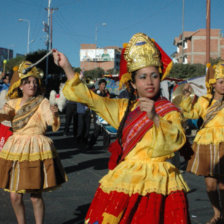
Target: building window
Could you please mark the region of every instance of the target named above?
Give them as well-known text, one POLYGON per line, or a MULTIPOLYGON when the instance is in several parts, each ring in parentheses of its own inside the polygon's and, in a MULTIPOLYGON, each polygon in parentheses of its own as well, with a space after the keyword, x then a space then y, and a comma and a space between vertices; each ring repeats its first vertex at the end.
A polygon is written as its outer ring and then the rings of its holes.
POLYGON ((184 41, 184 45, 183 48, 186 49, 188 48, 187 41, 184 41))
POLYGON ((184 56, 183 59, 183 64, 188 64, 188 61, 187 56, 184 56))
POLYGON ((177 53, 181 52, 180 51, 179 47, 177 47, 177 53))

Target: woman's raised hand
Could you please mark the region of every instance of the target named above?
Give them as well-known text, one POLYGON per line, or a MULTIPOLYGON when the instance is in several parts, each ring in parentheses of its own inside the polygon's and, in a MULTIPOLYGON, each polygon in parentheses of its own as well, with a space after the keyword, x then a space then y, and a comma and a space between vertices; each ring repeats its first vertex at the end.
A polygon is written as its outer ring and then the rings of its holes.
POLYGON ((183 92, 185 96, 189 96, 192 92, 193 91, 191 85, 188 83, 187 83, 184 85, 183 92))
POLYGON ((66 56, 62 53, 55 49, 53 49, 53 53, 54 63, 58 66, 62 68, 65 72, 66 75, 68 79, 72 79, 74 76, 74 72, 70 63, 66 56))
POLYGON ((146 97, 140 97, 138 100, 138 106, 139 106, 141 111, 145 111, 146 112, 149 119, 154 121, 154 122, 158 120, 158 116, 155 110, 154 101, 146 97))
POLYGON ((50 105, 50 109, 54 115, 54 116, 58 116, 58 106, 56 105, 50 105))

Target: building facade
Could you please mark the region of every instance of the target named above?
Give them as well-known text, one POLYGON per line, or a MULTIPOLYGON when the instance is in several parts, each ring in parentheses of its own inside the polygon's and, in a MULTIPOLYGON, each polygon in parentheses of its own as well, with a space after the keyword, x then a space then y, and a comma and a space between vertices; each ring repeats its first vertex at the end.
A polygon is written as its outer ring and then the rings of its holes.
POLYGON ((115 72, 119 71, 120 62, 121 48, 113 46, 109 46, 104 48, 96 48, 96 44, 81 44, 80 49, 80 68, 84 71, 92 70, 97 68, 101 68, 106 71, 110 70, 114 70, 115 72))
MULTIPOLYGON (((174 60, 175 61, 179 63, 190 64, 206 64, 206 29, 200 29, 194 32, 184 32, 174 39, 174 43, 173 43, 176 47, 177 49, 175 53, 174 52, 172 56, 174 60)), ((224 59, 224 39, 220 29, 211 29, 210 32, 210 58, 220 58, 224 59)))

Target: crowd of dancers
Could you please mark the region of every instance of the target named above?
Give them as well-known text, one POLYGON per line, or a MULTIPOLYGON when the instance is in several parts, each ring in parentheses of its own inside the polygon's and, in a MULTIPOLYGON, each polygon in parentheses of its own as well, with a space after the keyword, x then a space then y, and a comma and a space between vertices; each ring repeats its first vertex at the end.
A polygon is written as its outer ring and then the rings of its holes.
MULTIPOLYGON (((89 130, 90 111, 94 112, 93 117, 99 116, 118 131, 116 140, 109 145, 110 141, 106 138, 104 144, 109 146, 110 156, 107 174, 101 179, 84 221, 85 224, 141 224, 145 223, 160 224, 191 224, 187 194, 189 188, 178 169, 170 162, 175 153, 185 147, 185 153, 190 153, 187 170, 199 176, 204 176, 207 191, 214 213, 207 224, 224 223, 224 164, 223 160, 224 152, 224 105, 223 101, 224 91, 224 60, 214 65, 208 65, 206 76, 207 95, 198 98, 197 102, 192 105, 191 96, 191 86, 187 83, 184 89, 180 109, 161 95, 160 82, 165 79, 172 67, 172 60, 154 40, 142 33, 135 33, 123 48, 121 56, 119 81, 121 85, 125 86, 127 93, 125 98, 111 98, 105 89, 106 83, 102 78, 99 83, 99 89, 94 91, 80 79, 80 75, 74 72, 70 63, 63 53, 54 48, 53 53, 55 65, 60 67, 64 70, 67 80, 63 88, 63 94, 67 101, 67 119, 77 113, 78 123, 78 129, 74 124, 76 140, 80 142, 86 142, 88 137, 91 146, 95 143, 98 135, 98 130, 91 137, 82 130, 89 130), (203 122, 195 137, 191 150, 186 148, 186 137, 182 119, 195 119, 202 118, 203 122)), ((64 182, 69 181, 60 160, 52 140, 44 135, 48 126, 52 126, 52 131, 57 131, 60 126, 60 118, 57 105, 51 105, 49 100, 43 97, 42 78, 42 73, 28 61, 24 61, 19 65, 13 81, 8 85, 6 80, 2 87, 6 89, 6 100, 0 111, 0 122, 7 121, 11 124, 11 133, 0 152, 0 187, 9 193, 12 206, 19 224, 26 224, 25 209, 23 201, 23 195, 29 192, 32 203, 36 224, 43 224, 45 207, 42 192, 54 190, 64 182)), ((69 120, 65 126, 65 135, 68 134, 69 120)))

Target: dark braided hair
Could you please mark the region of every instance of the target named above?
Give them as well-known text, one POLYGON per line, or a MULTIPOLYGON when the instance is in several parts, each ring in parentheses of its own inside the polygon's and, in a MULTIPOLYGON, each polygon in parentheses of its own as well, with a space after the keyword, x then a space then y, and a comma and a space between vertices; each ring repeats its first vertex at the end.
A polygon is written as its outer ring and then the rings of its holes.
POLYGON ((210 106, 214 98, 214 88, 212 88, 211 91, 212 97, 209 102, 208 107, 210 106))
POLYGON ((131 108, 132 105, 134 100, 136 99, 135 91, 136 90, 132 87, 131 82, 135 82, 135 76, 136 72, 132 72, 131 77, 132 75, 132 80, 128 81, 129 98, 127 107, 123 117, 121 121, 117 132, 117 136, 119 144, 122 146, 122 134, 123 128, 129 112, 130 112, 131 108))

